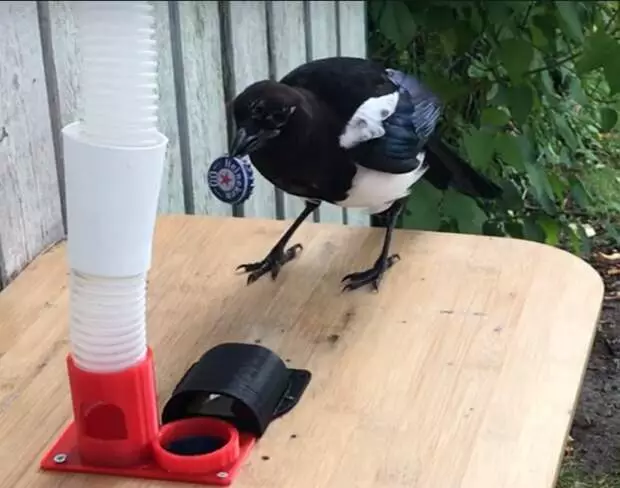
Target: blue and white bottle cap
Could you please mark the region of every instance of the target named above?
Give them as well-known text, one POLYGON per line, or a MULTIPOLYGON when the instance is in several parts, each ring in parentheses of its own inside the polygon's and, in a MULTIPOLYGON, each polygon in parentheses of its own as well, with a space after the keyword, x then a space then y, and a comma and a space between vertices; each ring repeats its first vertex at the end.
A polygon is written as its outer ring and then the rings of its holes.
POLYGON ((213 161, 210 166, 207 173, 207 180, 209 188, 214 195, 221 201, 228 204, 235 205, 241 204, 251 196, 254 188, 254 177, 251 165, 247 157, 243 158, 236 158, 228 156, 222 156, 213 161))

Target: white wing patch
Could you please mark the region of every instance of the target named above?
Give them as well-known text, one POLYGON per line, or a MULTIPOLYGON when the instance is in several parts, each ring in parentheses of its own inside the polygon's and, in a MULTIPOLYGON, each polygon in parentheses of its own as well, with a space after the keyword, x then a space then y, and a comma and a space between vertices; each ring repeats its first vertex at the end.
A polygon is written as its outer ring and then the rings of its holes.
POLYGON ((341 147, 348 149, 368 140, 383 136, 385 133, 382 122, 387 118, 394 113, 399 99, 398 91, 383 96, 370 98, 359 106, 347 124, 339 139, 341 147))
POLYGON ((424 175, 428 168, 424 162, 426 153, 422 150, 416 157, 420 164, 412 172, 401 174, 394 174, 384 173, 357 165, 357 171, 353 179, 351 188, 346 199, 335 203, 341 207, 350 208, 366 208, 372 214, 384 211, 396 200, 408 195, 412 186, 424 175))

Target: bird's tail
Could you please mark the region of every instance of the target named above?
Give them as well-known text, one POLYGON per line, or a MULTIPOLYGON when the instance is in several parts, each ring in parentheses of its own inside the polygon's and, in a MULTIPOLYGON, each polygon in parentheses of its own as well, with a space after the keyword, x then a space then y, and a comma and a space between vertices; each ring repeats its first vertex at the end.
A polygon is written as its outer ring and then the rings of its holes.
POLYGON ((430 166, 423 177, 437 188, 443 190, 451 187, 462 193, 475 198, 494 199, 499 197, 502 193, 502 189, 489 179, 474 169, 466 162, 452 149, 437 137, 433 137, 427 142, 425 162, 430 166))

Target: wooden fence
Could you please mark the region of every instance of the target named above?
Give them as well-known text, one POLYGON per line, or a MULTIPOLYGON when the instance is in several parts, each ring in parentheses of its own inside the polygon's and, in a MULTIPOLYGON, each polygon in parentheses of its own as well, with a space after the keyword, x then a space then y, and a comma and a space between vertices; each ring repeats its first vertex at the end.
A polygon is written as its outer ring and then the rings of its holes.
MULTIPOLYGON (((339 54, 366 56, 365 5, 363 1, 236 1, 155 2, 159 56, 160 127, 170 140, 159 209, 160 213, 188 213, 232 216, 232 207, 221 203, 210 194, 205 180, 208 164, 226 150, 229 136, 224 103, 249 84, 271 76, 277 78, 307 60, 339 54)), ((39 253, 65 236, 64 178, 60 129, 76 119, 80 98, 79 74, 80 66, 72 2, 0 1, 0 289, 39 253)), ((246 217, 293 218, 301 209, 302 201, 283 195, 259 176, 256 190, 237 215, 246 217)), ((351 225, 369 225, 368 215, 326 205, 314 219, 351 225)))

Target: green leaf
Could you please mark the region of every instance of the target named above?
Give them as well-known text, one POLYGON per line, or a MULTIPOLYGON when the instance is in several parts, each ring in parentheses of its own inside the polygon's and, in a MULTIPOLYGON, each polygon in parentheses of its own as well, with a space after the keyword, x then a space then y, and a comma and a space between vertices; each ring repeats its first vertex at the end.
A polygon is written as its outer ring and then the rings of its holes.
POLYGON ((571 245, 573 253, 583 256, 590 254, 591 250, 591 241, 585 232, 583 227, 580 223, 576 222, 568 225, 569 233, 569 238, 571 245))
POLYGON ((441 224, 440 205, 442 197, 442 193, 425 180, 420 180, 416 185, 407 201, 407 205, 402 220, 403 228, 433 231, 438 230, 441 224))
POLYGON ((556 220, 546 215, 538 215, 536 219, 537 223, 544 232, 545 237, 543 242, 549 245, 555 246, 559 243, 560 227, 560 223, 556 220))
POLYGON ((508 210, 515 210, 519 209, 523 207, 523 202, 520 190, 513 181, 509 180, 505 180, 499 184, 501 185, 503 192, 501 198, 501 202, 504 209, 508 210))
POLYGON ((618 115, 617 111, 609 107, 603 107, 600 112, 601 122, 601 132, 606 133, 611 131, 616 125, 618 121, 618 115))
POLYGON ((477 39, 478 35, 469 22, 464 20, 459 20, 454 27, 457 40, 456 47, 456 54, 461 55, 469 51, 471 47, 473 42, 477 39))
POLYGON ((448 57, 455 55, 458 41, 457 34, 453 29, 449 29, 440 33, 440 40, 443 47, 444 55, 448 57))
MULTIPOLYGON (((416 2, 410 2, 399 0, 407 5, 413 12, 413 15, 421 26, 423 24, 426 29, 436 32, 440 32, 452 28, 454 23, 453 16, 453 9, 449 6, 442 6, 440 1, 434 4, 432 10, 429 9, 425 10, 416 2)), ((383 0, 384 3, 390 3, 383 0)))
POLYGON ((580 74, 584 74, 588 72, 607 65, 607 61, 614 61, 613 57, 616 53, 617 47, 616 41, 603 30, 599 30, 587 37, 584 43, 584 50, 582 55, 576 65, 576 69, 580 74))
POLYGON ((469 66, 467 72, 469 77, 474 79, 481 78, 485 78, 488 76, 488 72, 482 64, 474 60, 469 66))
POLYGON ((555 164, 559 163, 559 158, 553 147, 552 143, 549 141, 542 144, 541 153, 544 159, 548 162, 555 164))
POLYGON ((466 84, 455 81, 450 79, 444 75, 433 71, 429 71, 425 79, 427 85, 432 90, 446 103, 456 99, 458 99, 468 93, 469 89, 466 84))
POLYGON ((578 11, 579 3, 572 1, 556 1, 555 4, 558 11, 560 23, 562 27, 563 32, 567 34, 571 39, 578 42, 582 42, 584 38, 583 31, 578 11))
POLYGON ((576 150, 579 144, 578 140, 573 131, 568 124, 564 115, 562 114, 554 113, 553 116, 556 127, 560 136, 568 147, 569 147, 574 151, 576 150))
POLYGON ((506 24, 507 19, 509 19, 512 13, 510 7, 503 2, 489 2, 485 4, 485 8, 487 11, 488 18, 490 22, 496 25, 501 25, 506 24))
POLYGON ((505 163, 522 172, 525 169, 523 161, 525 159, 526 155, 523 149, 523 142, 521 139, 523 136, 516 137, 505 133, 497 135, 495 139, 495 149, 500 157, 504 160, 505 163))
POLYGON ((534 216, 528 216, 524 219, 523 230, 525 239, 538 242, 545 242, 546 234, 543 228, 539 224, 534 216))
POLYGON ((574 254, 579 254, 581 250, 581 241, 582 237, 579 233, 577 229, 578 226, 568 226, 568 238, 571 251, 574 254))
POLYGON ((552 189, 554 195, 557 200, 563 200, 568 190, 568 186, 565 180, 560 177, 556 172, 552 172, 547 174, 548 180, 552 189))
POLYGON ((531 87, 528 83, 523 85, 513 86, 506 90, 507 103, 511 113, 516 123, 521 124, 526 122, 532 110, 534 102, 534 95, 531 87))
POLYGON ((525 2, 521 0, 510 0, 502 2, 512 9, 513 13, 518 15, 522 15, 528 12, 528 11, 531 6, 529 2, 525 2))
POLYGON ((382 33, 399 48, 403 49, 410 43, 417 30, 414 19, 410 11, 405 2, 397 1, 384 2, 383 8, 383 12, 380 19, 379 24, 382 33))
POLYGON ((506 223, 505 228, 509 236, 520 239, 524 237, 524 227, 523 223, 519 221, 514 220, 506 223))
POLYGON ((620 55, 620 46, 616 46, 616 48, 612 58, 607 59, 603 69, 606 80, 609 86, 610 91, 610 95, 615 95, 620 92, 620 66, 618 62, 620 55))
POLYGON ((570 152, 566 146, 565 146, 560 149, 559 160, 558 162, 565 165, 570 166, 572 165, 572 160, 570 152))
POLYGON ((485 221, 482 227, 482 233, 487 236, 495 236, 502 237, 506 235, 502 228, 500 224, 495 222, 489 221, 485 221))
POLYGON ((619 227, 615 225, 610 222, 605 222, 604 226, 606 234, 614 241, 615 245, 620 245, 620 227, 619 227))
POLYGON ((493 107, 487 107, 482 111, 481 118, 481 124, 487 126, 496 126, 500 127, 506 125, 510 120, 510 115, 506 111, 499 108, 493 107))
POLYGON ((533 50, 533 58, 530 64, 529 68, 532 69, 541 69, 545 67, 546 67, 545 59, 544 58, 541 52, 537 50, 533 50))
POLYGON ((548 42, 549 46, 555 46, 556 42, 556 31, 558 27, 558 20, 556 15, 550 9, 543 5, 540 4, 532 8, 531 16, 532 20, 532 24, 539 28, 543 33, 548 42))
POLYGON ((499 47, 498 56, 502 64, 513 82, 517 82, 521 79, 524 72, 527 71, 532 61, 534 52, 532 46, 524 40, 516 38, 504 40, 499 47))
POLYGON ((577 205, 583 209, 587 210, 589 206, 592 199, 583 184, 579 179, 574 176, 569 177, 570 193, 574 200, 577 205))
POLYGON ((470 20, 472 26, 476 32, 481 32, 483 29, 483 21, 479 12, 477 8, 471 9, 470 20))
POLYGON ((494 83, 489 90, 486 95, 486 100, 488 101, 492 100, 498 95, 499 89, 499 84, 495 83, 494 83))
POLYGON ((368 11, 370 19, 374 22, 379 22, 382 12, 384 3, 379 1, 369 1, 368 4, 368 11))
POLYGON ((526 160, 526 170, 535 195, 542 208, 549 214, 554 215, 556 212, 556 208, 554 200, 553 190, 550 184, 544 167, 539 164, 533 164, 526 160))
POLYGON ((523 135, 518 138, 521 148, 522 153, 524 156, 524 160, 528 160, 532 161, 537 159, 538 155, 538 150, 536 147, 536 137, 535 132, 529 125, 525 125, 522 127, 523 135))
POLYGON ((543 49, 547 47, 548 41, 543 32, 540 28, 535 25, 531 25, 530 29, 532 40, 533 45, 538 48, 543 49))
POLYGON ((450 189, 445 194, 442 207, 445 215, 453 218, 457 221, 459 230, 461 232, 472 234, 479 234, 482 230, 482 226, 486 219, 486 215, 472 198, 468 197, 450 189))
POLYGON ((473 166, 479 169, 483 169, 487 167, 493 158, 494 152, 494 138, 493 134, 487 132, 479 129, 473 129, 463 135, 463 142, 465 150, 473 166))
POLYGON ((569 93, 571 98, 576 102, 583 106, 588 105, 589 100, 583 89, 581 80, 577 76, 572 76, 569 85, 569 93))

